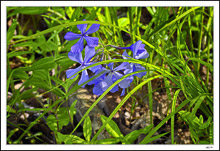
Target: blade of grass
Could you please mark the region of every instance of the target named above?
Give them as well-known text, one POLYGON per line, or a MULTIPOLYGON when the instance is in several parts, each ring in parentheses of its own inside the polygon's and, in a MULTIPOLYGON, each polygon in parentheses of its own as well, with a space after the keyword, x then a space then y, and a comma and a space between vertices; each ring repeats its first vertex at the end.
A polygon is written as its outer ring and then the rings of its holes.
MULTIPOLYGON (((174 143, 174 124, 175 118, 174 120, 175 116, 175 113, 171 116, 171 141, 173 145, 174 143)), ((178 89, 175 93, 173 98, 172 105, 172 113, 176 111, 175 110, 177 97, 181 89, 178 89)))
MULTIPOLYGON (((111 7, 110 9, 113 15, 112 17, 113 17, 114 22, 116 26, 120 26, 118 24, 117 12, 115 11, 117 11, 115 7, 111 7)), ((119 37, 116 41, 120 40, 119 41, 121 46, 123 46, 124 45, 122 36, 121 32, 117 27, 117 33, 119 37)))
MULTIPOLYGON (((191 24, 191 17, 192 16, 188 15, 188 25, 187 23, 188 27, 189 39, 190 46, 189 44, 191 52, 193 53, 194 49, 192 37, 191 24)), ((187 7, 187 9, 188 9, 188 8, 187 7)), ((192 58, 192 55, 191 56, 192 58)))
MULTIPOLYGON (((150 123, 153 124, 153 118, 152 114, 153 110, 153 102, 152 89, 152 85, 150 80, 148 83, 148 90, 149 102, 150 116, 150 123)), ((154 54, 154 50, 152 50, 152 52, 150 54, 149 63, 152 63, 152 61, 154 54)), ((147 75, 149 79, 150 76, 150 70, 151 69, 147 68, 148 70, 147 75)))
MULTIPOLYGON (((57 105, 67 97, 72 94, 78 89, 85 84, 91 81, 96 78, 102 74, 104 73, 101 73, 93 77, 87 81, 78 86, 79 85, 75 85, 66 95, 61 97, 61 98, 56 101, 51 105, 41 114, 32 122, 30 124, 26 130, 22 133, 18 139, 19 142, 31 128, 36 124, 37 124, 37 121, 41 119, 46 113, 50 111, 57 105)), ((43 94, 42 92, 41 96, 43 94)), ((74 76, 77 74, 73 75, 74 76)), ((67 81, 70 79, 66 80, 67 81)))
MULTIPOLYGON (((198 58, 200 59, 201 56, 200 55, 201 48, 202 44, 201 46, 202 42, 203 28, 203 21, 204 17, 203 13, 204 11, 204 7, 202 7, 201 18, 201 22, 199 23, 200 29, 199 27, 200 30, 198 34, 199 34, 198 38, 199 36, 198 41, 198 58)), ((200 68, 200 64, 198 61, 197 69, 199 72, 200 68)))
MULTIPOLYGON (((111 26, 130 34, 132 33, 128 31, 121 27, 111 24, 105 23, 107 22, 91 21, 77 21, 73 22, 67 23, 53 27, 50 28, 43 31, 37 33, 30 36, 26 36, 26 37, 22 35, 21 37, 24 39, 20 39, 13 42, 10 44, 15 44, 26 40, 33 39, 37 38, 37 37, 51 32, 55 30, 57 30, 61 28, 64 28, 69 27, 74 25, 83 24, 99 24, 105 26, 111 26)), ((156 48, 145 40, 138 36, 134 35, 137 39, 141 40, 144 44, 148 45, 150 48, 154 49, 156 48)))
POLYGON ((130 31, 131 35, 130 34, 131 38, 131 44, 134 44, 134 39, 133 26, 133 17, 132 13, 133 15, 132 11, 132 7, 130 7, 128 8, 129 14, 130 27, 130 31))
POLYGON ((162 77, 162 75, 159 75, 149 78, 141 83, 128 93, 119 104, 114 110, 102 126, 99 130, 95 135, 91 141, 95 141, 96 140, 98 136, 108 123, 114 116, 127 100, 129 98, 131 98, 129 97, 144 85, 150 81, 152 81, 152 80, 157 78, 162 77))
MULTIPOLYGON (((144 70, 139 70, 141 71, 137 71, 126 75, 114 82, 103 94, 99 96, 99 97, 91 106, 86 112, 78 123, 74 129, 70 134, 73 134, 83 121, 90 112, 98 103, 109 91, 121 81, 127 77, 128 77, 134 74, 142 72, 147 72, 144 70)), ((95 139, 90 140, 92 141, 95 139)))
POLYGON ((140 20, 142 11, 142 8, 141 7, 137 7, 136 20, 136 35, 140 37, 141 37, 139 29, 140 20))
POLYGON ((166 24, 161 28, 157 30, 157 31, 152 34, 151 35, 151 36, 157 33, 171 25, 181 19, 187 15, 188 15, 193 11, 201 7, 192 7, 192 8, 182 14, 170 22, 166 24))
POLYGON ((166 133, 161 134, 150 138, 144 143, 147 144, 159 138, 164 136, 165 135, 169 133, 170 132, 166 132, 166 133))
MULTIPOLYGON (((175 110, 174 112, 173 112, 164 119, 150 132, 139 144, 147 144, 144 142, 147 142, 154 133, 166 123, 166 121, 168 121, 171 117, 172 116, 177 113, 180 109, 187 105, 188 103, 194 99, 197 99, 198 95, 196 98, 191 99, 187 99, 180 104, 175 110)), ((199 95, 200 97, 205 95, 205 96, 208 94, 203 94, 199 95)))

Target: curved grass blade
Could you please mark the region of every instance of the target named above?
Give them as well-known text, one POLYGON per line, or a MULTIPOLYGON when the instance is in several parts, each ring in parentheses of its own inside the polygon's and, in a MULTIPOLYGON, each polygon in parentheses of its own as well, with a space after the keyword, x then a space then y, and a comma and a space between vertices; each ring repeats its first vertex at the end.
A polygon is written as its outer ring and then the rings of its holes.
MULTIPOLYGON (((150 138, 159 128, 163 126, 164 123, 165 125, 165 122, 169 120, 171 117, 172 116, 175 114, 182 108, 189 103, 192 99, 186 99, 186 100, 181 103, 175 110, 175 112, 173 112, 164 119, 150 132, 140 143, 141 144, 146 144, 146 143, 150 138)), ((199 96, 203 96, 208 94, 202 94, 199 96)), ((198 97, 194 98, 193 99, 198 99, 196 98, 198 97)))
MULTIPOLYGON (((174 123, 175 113, 171 116, 171 141, 173 145, 174 143, 174 123)), ((176 103, 177 97, 181 89, 179 89, 175 92, 174 97, 172 103, 172 113, 175 112, 175 107, 176 103)))
POLYGON ((156 31, 152 34, 151 35, 151 36, 157 33, 171 25, 184 17, 189 14, 193 11, 201 7, 194 7, 190 9, 185 12, 170 22, 166 24, 161 28, 156 31))
MULTIPOLYGON (((99 24, 105 26, 111 26, 116 28, 127 33, 131 34, 132 33, 126 30, 122 27, 121 27, 111 24, 103 22, 95 21, 75 21, 77 22, 73 22, 67 23, 53 27, 50 28, 43 31, 37 33, 30 36, 28 36, 22 39, 20 39, 11 43, 12 44, 13 44, 27 40, 33 39, 37 38, 37 37, 54 31, 57 30, 75 25, 82 24, 99 24)), ((156 48, 145 40, 138 36, 134 35, 136 38, 142 41, 151 48, 154 49, 156 48)))
MULTIPOLYGON (((157 78, 162 77, 162 75, 158 75, 153 77, 152 77, 144 81, 137 86, 131 91, 127 94, 119 104, 114 110, 102 126, 92 139, 91 141, 94 141, 105 127, 114 116, 125 102, 126 102, 129 97, 144 85, 150 81, 151 81, 157 78)), ((116 83, 118 81, 117 79, 116 83)), ((136 73, 135 71, 134 73, 136 73)))
MULTIPOLYGON (((137 71, 126 75, 122 77, 113 83, 103 94, 99 96, 99 97, 91 106, 86 112, 78 123, 74 129, 70 134, 73 134, 75 131, 80 125, 86 117, 90 112, 98 103, 110 90, 124 79, 128 77, 137 73, 143 72, 147 72, 144 70, 139 70, 141 71, 137 71)), ((90 140, 92 141, 95 139, 90 140)))

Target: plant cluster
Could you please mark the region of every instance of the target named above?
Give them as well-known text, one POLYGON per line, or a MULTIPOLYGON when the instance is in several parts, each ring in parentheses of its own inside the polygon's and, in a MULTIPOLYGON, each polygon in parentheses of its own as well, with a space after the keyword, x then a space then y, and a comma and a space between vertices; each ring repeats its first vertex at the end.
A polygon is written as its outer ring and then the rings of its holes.
MULTIPOLYGON (((93 24, 86 32, 87 24, 81 24, 76 26, 81 32, 81 34, 76 34, 72 32, 69 32, 63 37, 67 40, 74 40, 80 38, 78 42, 71 47, 71 51, 68 53, 68 57, 73 61, 80 63, 80 66, 75 69, 70 69, 66 71, 66 77, 72 79, 76 77, 76 73, 85 68, 95 63, 96 62, 91 59, 96 55, 95 48, 98 44, 98 37, 90 37, 87 35, 96 32, 99 28, 100 24, 93 24), (86 40, 87 44, 84 50, 84 39, 86 40), (85 56, 83 60, 82 54, 83 48, 85 56)), ((91 85, 94 84, 93 93, 97 95, 101 95, 105 91, 116 81, 125 75, 131 73, 142 70, 146 70, 141 64, 124 62, 114 68, 114 63, 109 63, 104 67, 101 65, 99 65, 89 68, 95 75, 95 76, 102 72, 104 73, 100 75, 95 79, 87 84, 91 85)), ((119 49, 127 49, 131 50, 134 59, 146 59, 149 55, 145 48, 145 46, 140 40, 128 47, 119 47, 113 46, 119 49)), ((146 74, 146 72, 141 72, 143 73, 138 73, 128 77, 123 80, 117 85, 113 87, 113 88, 109 91, 113 93, 119 90, 119 87, 123 89, 121 93, 122 97, 125 93, 125 88, 129 87, 131 82, 134 80, 133 76, 136 76, 140 78, 146 74)), ((80 85, 89 80, 89 76, 87 70, 83 70, 82 75, 78 83, 80 85)), ((132 58, 125 50, 122 55, 123 59, 132 58)), ((85 85, 81 86, 85 88, 85 85)), ((103 61, 103 58, 100 59, 103 61)), ((109 55, 109 59, 111 59, 110 57, 109 55)))
POLYGON ((7 7, 7 20, 8 24, 7 37, 7 144, 59 143, 74 144, 129 144, 134 143, 145 144, 152 143, 159 138, 168 140, 173 144, 178 144, 176 132, 180 129, 190 132, 189 143, 198 144, 213 144, 213 127, 214 123, 213 116, 213 105, 214 101, 213 90, 213 30, 213 18, 214 14, 213 7, 7 7), (89 116, 91 112, 102 99, 111 95, 121 99, 110 114, 100 117, 102 124, 96 133, 92 129, 92 120, 89 116), (144 126, 125 135, 117 123, 111 119, 121 110, 122 115, 129 112, 130 118, 125 126, 130 129, 133 125, 133 121, 148 114, 149 124, 144 126), (98 96, 87 109, 77 122, 74 118, 78 111, 76 106, 80 99, 71 99, 75 97, 77 92, 81 87, 88 89, 98 96), (97 139, 104 129, 110 134, 110 138, 101 140, 97 139), (160 105, 166 106, 160 119, 155 120, 155 116, 159 114, 160 110, 154 111, 155 107, 160 109, 160 105), (143 139, 139 140, 141 135, 145 135, 143 139), (153 106, 157 102, 159 106, 153 106))

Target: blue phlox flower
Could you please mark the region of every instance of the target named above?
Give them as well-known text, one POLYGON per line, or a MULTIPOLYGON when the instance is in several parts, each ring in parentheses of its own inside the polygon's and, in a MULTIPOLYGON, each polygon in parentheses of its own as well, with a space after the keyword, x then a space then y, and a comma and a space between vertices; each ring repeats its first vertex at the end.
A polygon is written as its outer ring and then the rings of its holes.
MULTIPOLYGON (((138 40, 140 41, 138 41, 130 46, 131 47, 122 47, 120 48, 126 49, 130 49, 133 53, 133 58, 136 59, 144 59, 148 57, 149 57, 149 55, 145 48, 143 47, 146 45, 142 44, 142 41, 138 40)), ((124 70, 124 74, 127 74, 141 70, 147 70, 144 67, 139 64, 134 63, 130 63, 127 67, 128 68, 124 70)), ((128 55, 126 51, 124 51, 122 56, 123 56, 124 59, 127 59, 132 57, 128 55)), ((138 73, 133 76, 138 76, 140 78, 145 75, 146 75, 146 72, 140 72, 142 73, 138 73)))
MULTIPOLYGON (((97 95, 100 95, 110 87, 113 83, 119 79, 124 76, 124 75, 119 72, 120 70, 124 70, 126 69, 128 64, 126 62, 121 64, 115 68, 113 68, 114 63, 110 63, 106 65, 110 68, 109 69, 103 68, 98 72, 105 71, 101 78, 97 80, 93 89, 93 93, 97 95)), ((130 87, 130 82, 131 82, 130 78, 126 78, 123 80, 109 91, 113 93, 119 90, 119 87, 123 89, 121 95, 121 96, 125 94, 125 87, 126 89, 129 85, 130 87)))
MULTIPOLYGON (((76 75, 72 77, 71 77, 73 75, 79 71, 95 63, 91 62, 90 63, 91 58, 95 55, 95 48, 87 46, 85 48, 85 56, 83 61, 82 54, 81 52, 74 52, 70 51, 68 54, 68 57, 72 60, 76 62, 80 63, 80 66, 75 69, 70 69, 66 71, 66 74, 67 78, 71 78, 71 79, 75 78, 76 75)), ((78 83, 78 85, 79 85, 87 81, 88 79, 89 81, 89 78, 87 70, 83 70, 82 73, 82 75, 78 83)), ((98 66, 91 67, 90 70, 95 73, 98 70, 103 66, 99 65, 96 65, 98 66)), ((84 84, 83 87, 85 86, 84 84)))
MULTIPOLYGON (((84 38, 87 42, 87 45, 90 47, 96 47, 98 44, 98 40, 100 40, 96 37, 92 37, 88 36, 90 34, 96 32, 99 28, 100 25, 98 24, 92 24, 90 28, 86 31, 87 25, 88 24, 79 24, 78 26, 77 24, 77 28, 81 31, 81 34, 77 34, 72 32, 67 32, 65 36, 64 35, 64 39, 69 40, 69 41, 72 40, 79 39, 79 40, 76 44, 71 47, 71 51, 74 52, 78 51, 78 50, 82 51, 84 47, 84 38)), ((85 20, 86 19, 82 20, 85 21, 85 20)))

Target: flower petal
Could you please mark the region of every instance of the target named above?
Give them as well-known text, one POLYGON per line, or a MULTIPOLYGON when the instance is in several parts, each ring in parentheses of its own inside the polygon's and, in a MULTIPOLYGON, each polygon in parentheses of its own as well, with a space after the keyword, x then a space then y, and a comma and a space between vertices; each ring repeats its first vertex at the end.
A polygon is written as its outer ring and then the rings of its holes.
POLYGON ((117 84, 116 86, 111 89, 110 92, 114 93, 115 92, 119 90, 119 88, 117 84))
POLYGON ((92 24, 90 28, 84 33, 86 34, 90 34, 96 32, 98 29, 99 31, 100 24, 92 24))
POLYGON ((109 70, 113 70, 114 63, 112 62, 106 65, 111 69, 109 70))
POLYGON ((95 47, 98 46, 98 40, 100 40, 96 37, 83 36, 86 41, 87 41, 87 45, 91 47, 95 47))
POLYGON ((146 44, 141 44, 138 49, 139 50, 145 50, 145 47, 144 49, 145 45, 146 44))
MULTIPOLYGON (((139 64, 135 64, 134 67, 134 72, 137 71, 142 70, 146 70, 144 67, 139 64)), ((134 75, 137 76, 140 78, 145 75, 146 75, 146 72, 141 72, 134 75)))
POLYGON ((133 45, 133 49, 131 49, 133 52, 133 57, 136 56, 138 50, 142 42, 140 39, 139 41, 138 41, 134 44, 133 45))
MULTIPOLYGON (((107 73, 108 72, 104 72, 104 73, 100 75, 96 78, 88 83, 88 85, 92 85, 93 84, 100 83, 103 79, 104 81, 105 76, 107 73)), ((97 71, 96 71, 95 75, 91 77, 91 78, 99 74, 106 69, 103 67, 102 68, 97 71)))
POLYGON ((98 95, 104 94, 103 93, 104 91, 102 89, 100 85, 101 84, 96 84, 93 89, 93 94, 98 95))
POLYGON ((134 64, 133 63, 129 63, 131 64, 128 64, 126 70, 125 68, 124 73, 125 75, 130 73, 134 72, 134 66, 133 68, 134 64))
POLYGON ((131 56, 128 55, 126 51, 124 51, 122 55, 123 59, 127 59, 131 57, 131 56))
POLYGON ((83 63, 82 55, 80 51, 78 52, 71 52, 71 50, 68 54, 68 57, 72 60, 81 64, 83 63))
POLYGON ((93 47, 86 46, 85 49, 85 54, 84 63, 88 63, 90 60, 95 54, 95 48, 93 47))
POLYGON ((146 59, 148 56, 149 58, 149 56, 148 52, 144 49, 139 50, 141 49, 139 49, 137 52, 137 53, 134 58, 137 59, 146 59))
MULTIPOLYGON (((94 73, 102 68, 102 65, 98 65, 90 68, 89 69, 94 73)), ((86 66, 89 66, 95 63, 91 62, 90 63, 86 63, 86 66)))
POLYGON ((102 81, 101 80, 100 85, 103 91, 104 91, 110 86, 113 84, 112 76, 111 72, 110 74, 108 74, 106 78, 102 81))
MULTIPOLYGON (((77 28, 82 32, 80 33, 84 34, 87 27, 87 24, 81 24, 77 25, 77 28)), ((85 21, 85 20, 86 19, 82 20, 85 21)))
MULTIPOLYGON (((126 87, 130 86, 130 79, 128 78, 123 79, 119 84, 119 87, 124 88, 128 88, 126 87)), ((114 76, 118 79, 119 79, 125 75, 120 74, 122 73, 114 72, 114 76)))
POLYGON ((81 34, 76 34, 72 32, 67 32, 65 36, 64 37, 65 40, 70 40, 68 41, 73 40, 80 38, 81 36, 81 34))
POLYGON ((121 95, 119 96, 123 96, 125 93, 125 89, 122 89, 121 95))
POLYGON ((76 73, 81 70, 81 66, 77 67, 79 68, 74 69, 70 69, 66 71, 66 74, 67 78, 70 78, 70 76, 72 80, 74 78, 78 75, 76 75, 72 77, 71 76, 75 74, 76 73))
MULTIPOLYGON (((109 84, 109 87, 116 81, 119 79, 115 77, 114 74, 110 73, 108 74, 112 76, 111 77, 112 82, 113 83, 109 84)), ((117 91, 118 91, 119 87, 118 89, 118 85, 116 85, 109 91, 113 93, 117 91)))
POLYGON ((81 37, 77 43, 71 47, 71 51, 77 53, 75 52, 82 51, 84 47, 84 46, 83 42, 84 44, 84 39, 81 37))
POLYGON ((127 69, 127 66, 130 64, 128 62, 124 62, 122 63, 118 66, 115 68, 114 67, 114 71, 117 71, 127 69))
MULTIPOLYGON (((80 85, 89 80, 89 78, 87 70, 83 70, 82 73, 80 80, 78 83, 78 85, 80 85)), ((86 84, 82 86, 84 88, 86 84)))

